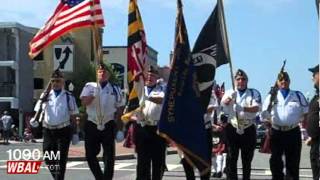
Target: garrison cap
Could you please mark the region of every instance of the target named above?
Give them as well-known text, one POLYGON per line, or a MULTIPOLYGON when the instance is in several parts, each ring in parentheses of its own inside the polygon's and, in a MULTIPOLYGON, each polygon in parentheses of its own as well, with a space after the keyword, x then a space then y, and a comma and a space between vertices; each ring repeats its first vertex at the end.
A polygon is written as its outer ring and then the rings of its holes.
POLYGON ((148 73, 158 74, 156 75, 160 74, 159 73, 157 69, 152 66, 149 66, 148 73))
POLYGON ((310 68, 308 70, 313 73, 314 76, 316 73, 319 73, 319 65, 314 66, 316 67, 310 68))
POLYGON ((291 81, 290 80, 289 74, 285 71, 283 71, 278 74, 278 78, 276 78, 280 81, 283 80, 287 81, 291 81))
POLYGON ((248 76, 247 75, 242 69, 238 69, 235 74, 234 77, 235 80, 238 76, 240 76, 246 79, 247 80, 248 80, 248 76))
POLYGON ((56 70, 52 73, 51 78, 63 78, 63 76, 62 72, 58 69, 56 70))
POLYGON ((100 70, 108 70, 106 64, 105 64, 102 62, 101 62, 97 65, 97 69, 100 70))

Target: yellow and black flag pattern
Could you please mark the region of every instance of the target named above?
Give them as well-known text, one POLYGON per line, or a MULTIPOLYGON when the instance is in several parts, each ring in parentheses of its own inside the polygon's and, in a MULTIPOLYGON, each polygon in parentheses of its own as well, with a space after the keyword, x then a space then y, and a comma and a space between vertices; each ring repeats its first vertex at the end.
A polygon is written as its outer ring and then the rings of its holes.
POLYGON ((128 25, 128 43, 127 52, 128 74, 128 83, 129 93, 126 110, 126 114, 121 119, 125 121, 128 120, 130 113, 134 110, 139 107, 139 102, 144 93, 144 71, 146 68, 147 63, 146 54, 147 46, 144 29, 141 17, 137 3, 137 0, 130 0, 129 4, 128 25))

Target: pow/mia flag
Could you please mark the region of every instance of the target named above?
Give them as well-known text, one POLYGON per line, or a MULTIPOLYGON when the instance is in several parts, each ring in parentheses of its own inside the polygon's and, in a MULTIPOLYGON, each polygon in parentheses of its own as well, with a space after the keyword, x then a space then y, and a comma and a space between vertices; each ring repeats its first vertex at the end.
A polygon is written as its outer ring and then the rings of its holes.
POLYGON ((318 14, 318 18, 319 16, 319 10, 320 0, 316 0, 316 6, 318 14))
POLYGON ((192 56, 194 65, 196 68, 197 76, 197 80, 199 84, 200 96, 200 100, 203 108, 207 108, 210 98, 214 79, 215 75, 215 69, 221 65, 228 63, 230 61, 230 57, 227 36, 225 24, 223 7, 222 0, 218 0, 215 8, 202 29, 198 37, 193 49, 192 56))

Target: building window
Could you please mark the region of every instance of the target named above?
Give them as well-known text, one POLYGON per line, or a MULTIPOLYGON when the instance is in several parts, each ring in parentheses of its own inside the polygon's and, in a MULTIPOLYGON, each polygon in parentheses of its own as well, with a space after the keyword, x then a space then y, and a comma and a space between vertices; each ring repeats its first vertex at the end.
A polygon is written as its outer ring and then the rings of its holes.
POLYGON ((43 89, 44 87, 44 80, 41 78, 34 78, 34 89, 43 89))

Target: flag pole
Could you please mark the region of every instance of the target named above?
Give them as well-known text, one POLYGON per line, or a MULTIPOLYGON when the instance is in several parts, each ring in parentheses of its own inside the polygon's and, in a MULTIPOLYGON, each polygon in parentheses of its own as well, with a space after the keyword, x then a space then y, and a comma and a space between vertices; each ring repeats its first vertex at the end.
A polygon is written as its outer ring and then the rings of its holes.
POLYGON ((234 75, 233 74, 233 66, 232 64, 230 52, 228 39, 228 35, 227 31, 225 18, 224 13, 224 9, 223 2, 222 0, 218 0, 218 4, 219 8, 217 9, 221 10, 220 15, 221 13, 222 22, 219 23, 222 23, 222 27, 219 28, 222 28, 222 32, 225 32, 225 36, 223 36, 225 44, 224 42, 223 44, 224 48, 227 53, 228 57, 227 58, 229 62, 229 67, 231 76, 231 80, 233 89, 235 89, 235 84, 233 80, 234 75))
MULTIPOLYGON (((95 18, 96 13, 94 9, 95 4, 95 0, 91 0, 92 2, 93 13, 93 17, 94 25, 93 24, 92 29, 93 37, 92 35, 93 41, 94 55, 96 66, 95 70, 96 68, 97 70, 98 65, 103 62, 102 57, 103 59, 102 53, 101 40, 98 29, 97 24, 94 18, 95 18)), ((100 94, 100 88, 97 88, 97 102, 96 100, 97 111, 98 129, 101 128, 102 128, 102 123, 103 117, 101 109, 100 94)), ((99 85, 97 71, 96 74, 96 79, 97 87, 99 87, 98 85, 98 83, 99 85)))

